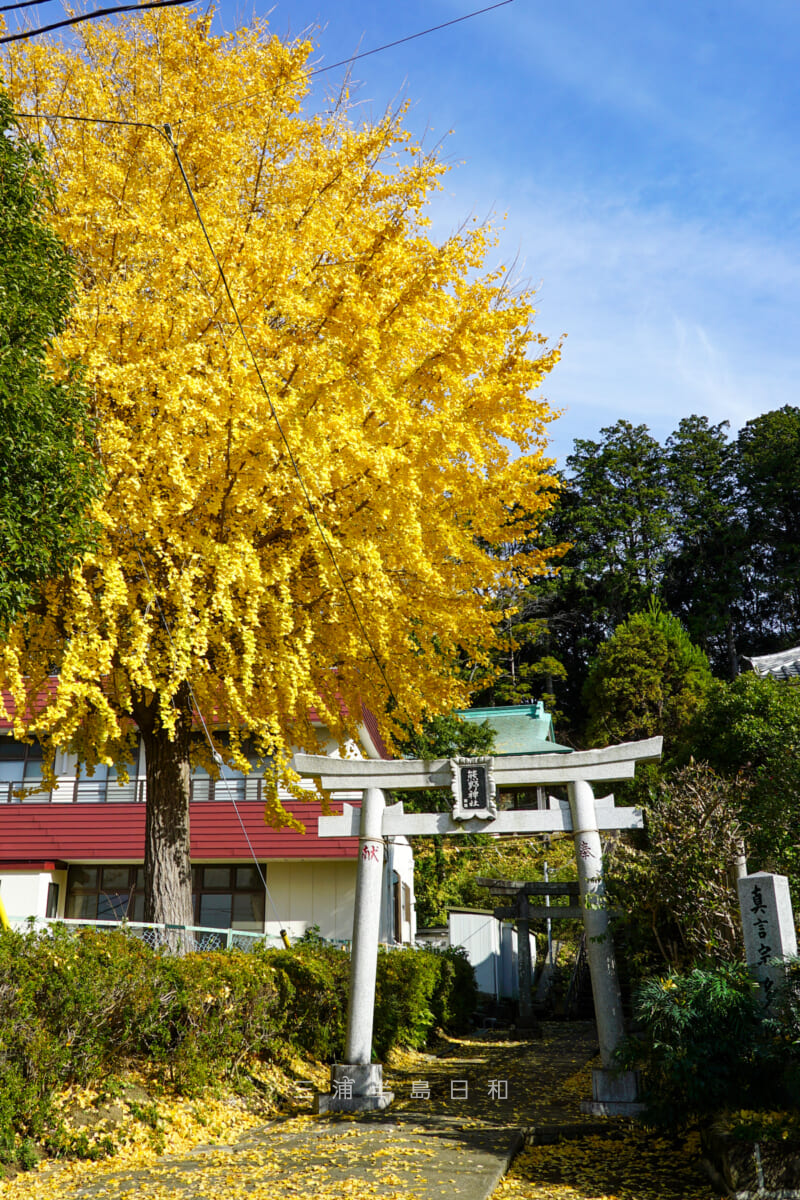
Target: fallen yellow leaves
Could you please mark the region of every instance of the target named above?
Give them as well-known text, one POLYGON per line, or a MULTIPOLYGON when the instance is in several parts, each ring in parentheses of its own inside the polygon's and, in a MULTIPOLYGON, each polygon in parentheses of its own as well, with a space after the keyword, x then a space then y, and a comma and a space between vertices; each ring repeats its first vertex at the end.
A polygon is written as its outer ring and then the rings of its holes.
MULTIPOLYGON (((119 1153, 103 1162, 51 1164, 0 1185, 1 1200, 294 1200, 419 1200, 462 1195, 470 1172, 489 1170, 513 1128, 540 1129, 581 1120, 577 1101, 589 1093, 586 1066, 595 1046, 592 1025, 574 1023, 550 1027, 543 1041, 518 1043, 496 1037, 440 1040, 436 1055, 409 1051, 393 1055, 388 1082, 400 1098, 386 1123, 362 1121, 351 1115, 322 1119, 308 1115, 281 1116, 265 1123, 264 1114, 246 1111, 239 1097, 207 1096, 195 1101, 155 1098, 147 1107, 147 1121, 135 1118, 136 1104, 129 1105, 130 1117, 113 1130, 119 1153), (503 1108, 477 1085, 463 1103, 449 1100, 444 1087, 454 1067, 468 1076, 473 1072, 508 1078, 515 1099, 503 1108), (411 1103, 409 1082, 425 1071, 438 1097, 421 1117, 418 1102, 411 1103), (169 1154, 158 1154, 158 1133, 169 1154)), ((690 1143, 682 1149, 637 1127, 597 1119, 595 1133, 550 1145, 535 1145, 521 1152, 491 1200, 712 1200, 716 1195, 699 1168, 699 1146, 690 1143)), ((73 1088, 60 1099, 65 1112, 75 1105, 96 1110, 102 1095, 73 1088)), ((297 1062, 294 1072, 309 1079, 309 1064, 297 1062)))
POLYGON ((718 1195, 705 1177, 699 1165, 699 1147, 691 1142, 685 1147, 677 1148, 668 1141, 638 1128, 633 1128, 622 1136, 595 1136, 527 1149, 516 1159, 509 1173, 496 1190, 491 1200, 714 1200, 718 1195))

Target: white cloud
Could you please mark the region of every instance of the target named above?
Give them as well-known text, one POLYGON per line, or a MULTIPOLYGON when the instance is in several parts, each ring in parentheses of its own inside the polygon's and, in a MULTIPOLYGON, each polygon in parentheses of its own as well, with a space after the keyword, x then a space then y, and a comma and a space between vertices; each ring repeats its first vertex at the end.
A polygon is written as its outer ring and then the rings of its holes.
MULTIPOLYGON (((551 427, 553 448, 562 462, 576 436, 596 436, 599 428, 622 418, 647 424, 663 440, 686 414, 705 414, 714 422, 729 420, 733 432, 758 413, 795 401, 800 393, 800 325, 796 302, 800 287, 800 260, 792 243, 755 235, 745 226, 684 220, 664 211, 642 211, 613 198, 591 208, 582 196, 531 193, 520 211, 519 197, 502 236, 501 257, 509 262, 518 246, 522 252, 516 274, 537 284, 537 327, 553 339, 567 332, 563 358, 542 388, 554 407, 567 407, 564 417, 551 427)), ((436 207, 435 229, 445 233, 464 215, 453 196, 442 196, 436 207)), ((459 177, 458 196, 487 186, 470 171, 468 180, 459 177)))

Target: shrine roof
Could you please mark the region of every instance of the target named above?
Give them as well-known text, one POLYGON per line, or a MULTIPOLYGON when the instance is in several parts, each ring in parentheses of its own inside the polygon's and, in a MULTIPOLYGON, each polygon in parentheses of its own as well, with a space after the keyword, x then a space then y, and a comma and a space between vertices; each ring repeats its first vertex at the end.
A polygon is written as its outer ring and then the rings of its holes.
POLYGON ((800 676, 800 646, 784 651, 767 655, 748 657, 744 657, 744 662, 749 662, 756 674, 762 677, 767 676, 784 679, 800 676))
POLYGON ((545 711, 543 703, 539 701, 531 704, 511 706, 478 708, 458 711, 457 715, 463 720, 476 724, 487 721, 495 733, 494 754, 503 755, 549 753, 572 753, 572 748, 555 743, 552 716, 545 711))

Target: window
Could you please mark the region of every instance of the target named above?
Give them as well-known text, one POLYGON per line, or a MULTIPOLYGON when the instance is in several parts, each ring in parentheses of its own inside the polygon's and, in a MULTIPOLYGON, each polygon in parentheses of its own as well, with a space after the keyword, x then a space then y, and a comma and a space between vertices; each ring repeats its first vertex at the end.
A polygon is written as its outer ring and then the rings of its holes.
POLYGON ((144 895, 144 872, 141 866, 104 865, 100 866, 70 866, 68 876, 65 918, 76 919, 112 921, 126 919, 134 921, 143 921, 144 895))
POLYGON ((498 809, 502 811, 515 810, 534 810, 546 808, 546 797, 544 788, 533 786, 519 786, 498 789, 497 802, 498 809))
MULTIPOLYGON (((260 933, 265 929, 265 892, 256 865, 209 864, 192 868, 193 920, 195 925, 211 928, 239 930, 260 933)), ((116 921, 121 920, 144 921, 144 870, 142 866, 98 865, 69 867, 65 916, 70 919, 116 921)))
MULTIPOLYGON (((82 803, 114 801, 119 802, 130 802, 144 799, 144 780, 145 770, 140 738, 137 742, 133 750, 133 762, 127 765, 129 780, 127 784, 120 786, 117 779, 117 769, 115 765, 96 764, 93 775, 88 775, 85 766, 80 767, 80 774, 76 777, 74 796, 75 800, 82 803)), ((64 788, 63 783, 59 795, 64 788)))
MULTIPOLYGON (((226 929, 230 928, 251 932, 263 932, 265 919, 265 890, 255 865, 209 865, 193 867, 193 903, 196 924, 203 927, 226 929)), ((262 869, 266 874, 266 866, 262 864, 262 869)))
POLYGON ((19 791, 26 786, 31 788, 39 785, 42 777, 42 762, 43 754, 41 744, 35 743, 30 745, 3 736, 0 740, 0 802, 11 802, 18 803, 24 798, 19 791))
MULTIPOLYGON (((220 768, 220 779, 213 779, 203 767, 197 766, 192 770, 191 787, 191 801, 220 800, 229 800, 231 797, 237 801, 249 799, 261 801, 261 782, 267 762, 256 754, 249 742, 244 741, 242 748, 251 768, 248 774, 225 765, 220 768)), ((225 750, 229 736, 224 732, 215 734, 215 741, 225 750)))

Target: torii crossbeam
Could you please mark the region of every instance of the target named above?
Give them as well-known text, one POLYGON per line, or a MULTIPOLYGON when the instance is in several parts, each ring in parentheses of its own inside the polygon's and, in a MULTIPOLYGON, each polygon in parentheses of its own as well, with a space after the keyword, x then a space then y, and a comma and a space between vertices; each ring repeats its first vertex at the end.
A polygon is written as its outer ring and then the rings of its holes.
POLYGON ((567 831, 574 837, 580 894, 603 1069, 594 1073, 594 1100, 583 1107, 602 1113, 629 1113, 636 1098, 632 1073, 611 1075, 614 1053, 624 1033, 618 980, 604 899, 600 831, 642 827, 641 810, 614 807, 613 795, 595 801, 591 783, 633 779, 637 763, 657 761, 662 753, 662 737, 583 752, 499 755, 477 759, 362 760, 295 754, 294 767, 300 774, 317 779, 324 790, 362 790, 361 810, 345 804, 342 815, 319 818, 319 836, 360 836, 354 919, 345 1061, 332 1069, 332 1094, 318 1097, 320 1111, 382 1108, 392 1099, 382 1088, 382 1067, 371 1060, 384 836, 392 834, 419 836, 471 832, 530 834, 567 831), (550 798, 546 810, 497 811, 493 798, 496 789, 519 784, 541 787, 568 786, 569 803, 550 798), (452 813, 405 814, 401 802, 386 808, 383 790, 409 790, 449 788, 455 796, 452 813))

